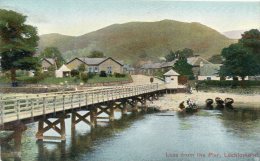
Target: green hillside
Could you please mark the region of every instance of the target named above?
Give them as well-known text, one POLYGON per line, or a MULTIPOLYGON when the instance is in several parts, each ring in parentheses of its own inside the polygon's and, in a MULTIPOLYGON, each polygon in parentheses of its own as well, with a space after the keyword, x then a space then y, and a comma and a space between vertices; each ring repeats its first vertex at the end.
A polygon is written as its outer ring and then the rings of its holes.
POLYGON ((176 50, 186 48, 190 48, 203 57, 208 58, 213 55, 220 54, 220 50, 236 40, 229 39, 215 30, 199 23, 187 23, 170 20, 162 20, 164 21, 152 22, 133 22, 122 24, 115 24, 93 32, 80 36, 76 37, 54 34, 42 35, 40 40, 39 47, 40 50, 47 46, 55 46, 59 48, 67 59, 77 56, 87 56, 91 50, 99 50, 104 52, 106 56, 111 56, 125 61, 131 63, 135 62, 138 60, 148 60, 150 59, 155 60, 162 56, 168 54, 170 50, 176 50))

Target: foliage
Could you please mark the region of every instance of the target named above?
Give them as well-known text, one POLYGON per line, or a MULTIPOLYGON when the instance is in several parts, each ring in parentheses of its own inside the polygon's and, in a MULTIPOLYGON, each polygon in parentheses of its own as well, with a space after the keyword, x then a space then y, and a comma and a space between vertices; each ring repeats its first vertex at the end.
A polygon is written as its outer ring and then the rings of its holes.
POLYGON ((239 41, 239 43, 243 44, 243 46, 251 50, 252 51, 252 55, 257 62, 258 67, 258 71, 260 71, 260 31, 256 29, 252 29, 248 31, 246 31, 243 35, 242 33, 242 37, 239 41))
POLYGON ((234 77, 239 76, 243 79, 242 80, 247 76, 252 76, 258 73, 259 72, 257 69, 257 63, 253 56, 251 52, 248 48, 245 48, 242 44, 236 43, 238 44, 232 44, 228 47, 223 49, 221 54, 224 58, 223 66, 221 67, 220 74, 222 76, 227 76, 234 77))
POLYGON ((169 62, 174 60, 178 57, 177 56, 171 49, 170 53, 165 56, 166 61, 169 62))
POLYGON ((188 62, 187 64, 187 59, 183 58, 185 59, 180 59, 177 61, 176 62, 174 66, 174 70, 180 74, 181 75, 188 76, 190 79, 193 78, 192 65, 191 66, 188 62))
POLYGON ((86 71, 86 68, 84 64, 82 64, 78 67, 78 71, 81 73, 86 71))
POLYGON ((88 75, 85 73, 81 73, 81 79, 85 84, 88 80, 88 75))
POLYGON ((223 59, 222 59, 221 55, 213 55, 210 59, 209 57, 209 61, 214 64, 222 64, 223 63, 223 59))
POLYGON ((100 71, 100 75, 98 76, 103 77, 107 77, 107 73, 104 71, 100 71))
POLYGON ((183 50, 178 50, 174 52, 171 50, 169 54, 165 56, 166 61, 168 62, 172 61, 176 59, 185 59, 189 57, 192 57, 194 55, 193 50, 188 48, 184 48, 183 50))
POLYGON ((59 68, 62 66, 63 63, 64 65, 65 61, 61 53, 58 49, 57 47, 46 47, 42 53, 41 51, 40 57, 43 58, 49 58, 54 59, 58 69, 59 68))
POLYGON ((71 76, 74 77, 79 76, 79 71, 75 69, 74 69, 72 70, 71 71, 71 76))
POLYGON ((163 74, 166 72, 159 70, 157 71, 156 71, 154 75, 159 78, 164 78, 163 74))
POLYGON ((118 78, 126 77, 126 74, 116 73, 114 73, 114 75, 117 79, 118 78))
POLYGON ((88 75, 89 80, 90 79, 94 77, 96 74, 96 73, 89 72, 88 75))
POLYGON ((9 10, 0 9, 0 40, 1 42, 0 53, 2 57, 1 62, 2 69, 6 71, 9 70, 11 71, 11 78, 14 82, 16 78, 16 69, 29 70, 36 69, 38 65, 38 59, 33 56, 36 50, 38 44, 37 43, 39 39, 37 35, 37 31, 35 27, 25 24, 26 19, 27 17, 19 13, 9 10))
POLYGON ((96 50, 92 51, 88 57, 91 58, 101 58, 105 57, 104 53, 100 51, 99 51, 96 50))
MULTIPOLYGON (((245 34, 242 34, 242 38, 239 41, 239 43, 241 43, 246 47, 253 49, 253 53, 258 55, 259 57, 260 53, 260 31, 256 29, 252 29, 250 30, 243 33, 245 34)), ((259 60, 260 62, 260 59, 259 60)))
POLYGON ((48 74, 46 75, 50 77, 55 77, 56 66, 54 65, 50 66, 48 69, 48 71, 44 72, 48 74))
MULTIPOLYGON (((202 80, 204 81, 199 81, 199 85, 202 86, 209 86, 224 87, 232 87, 237 86, 241 84, 242 83, 238 81, 222 80, 202 80)), ((260 86, 260 81, 246 80, 244 82, 246 86, 260 86)))

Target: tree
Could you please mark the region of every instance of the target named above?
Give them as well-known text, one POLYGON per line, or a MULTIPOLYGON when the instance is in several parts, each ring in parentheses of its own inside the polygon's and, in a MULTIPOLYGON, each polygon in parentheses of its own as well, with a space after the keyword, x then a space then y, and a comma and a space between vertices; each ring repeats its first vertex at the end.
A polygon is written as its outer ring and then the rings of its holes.
POLYGON ((25 24, 27 17, 19 13, 9 10, 0 9, 0 39, 1 43, 0 50, 1 58, 2 56, 1 63, 2 69, 6 71, 10 70, 11 74, 11 80, 14 82, 16 79, 16 70, 18 69, 25 70, 29 70, 36 69, 39 64, 37 58, 32 56, 36 53, 35 52, 38 44, 37 43, 39 39, 36 28, 30 25, 25 24))
POLYGON ((193 50, 188 48, 186 48, 181 51, 181 55, 185 57, 185 58, 192 57, 194 54, 193 50))
POLYGON ((78 68, 80 78, 82 78, 83 73, 86 71, 86 68, 84 64, 81 64, 78 68))
POLYGON ((252 52, 241 44, 239 43, 235 43, 237 44, 232 44, 228 47, 223 49, 221 54, 224 58, 223 65, 221 68, 220 72, 221 76, 229 76, 234 78, 235 77, 240 76, 243 81, 246 76, 251 76, 255 75, 260 72, 257 69, 257 63, 253 56, 252 52))
POLYGON ((104 53, 100 51, 95 50, 93 51, 92 51, 88 57, 91 58, 104 58, 105 57, 104 53))
POLYGON ((176 59, 183 59, 181 58, 187 59, 185 58, 192 57, 194 55, 193 50, 188 48, 184 48, 183 50, 178 50, 174 52, 171 50, 170 53, 165 56, 166 61, 168 62, 172 61, 176 59))
POLYGON ((42 53, 41 51, 40 57, 43 58, 50 58, 54 59, 57 66, 57 68, 61 67, 63 63, 64 65, 65 61, 61 53, 57 47, 46 47, 42 53))
POLYGON ((177 58, 175 53, 171 50, 170 53, 165 56, 166 61, 169 62, 170 62, 176 59, 177 58))
MULTIPOLYGON (((243 33, 245 34, 242 34, 242 38, 240 40, 239 38, 239 43, 243 44, 244 48, 245 47, 251 48, 253 53, 258 55, 259 57, 260 53, 260 31, 256 29, 252 29, 250 30, 243 33)), ((260 59, 259 60, 260 62, 260 59)))
POLYGON ((208 59, 210 60, 209 61, 214 64, 222 64, 223 63, 223 59, 222 59, 221 55, 214 55, 208 59))
POLYGON ((187 64, 187 60, 188 59, 185 58, 177 60, 174 66, 174 70, 176 71, 181 75, 192 77, 193 77, 192 66, 192 64, 191 66, 188 62, 187 64))
POLYGON ((242 38, 239 40, 239 44, 240 43, 245 47, 251 50, 251 51, 253 55, 252 55, 257 62, 258 69, 260 72, 260 31, 256 29, 252 29, 250 30, 243 33, 245 34, 242 34, 242 38))

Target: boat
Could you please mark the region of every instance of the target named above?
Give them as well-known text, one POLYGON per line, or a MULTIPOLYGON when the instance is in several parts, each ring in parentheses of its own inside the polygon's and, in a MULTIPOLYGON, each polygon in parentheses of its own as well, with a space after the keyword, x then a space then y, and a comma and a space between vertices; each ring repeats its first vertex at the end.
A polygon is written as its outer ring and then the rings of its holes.
POLYGON ((224 101, 226 107, 232 107, 233 102, 234 104, 234 99, 232 98, 226 98, 224 101))
POLYGON ((216 96, 215 101, 217 104, 218 105, 223 105, 224 103, 224 102, 221 98, 217 97, 216 96))
POLYGON ((183 101, 181 102, 179 106, 180 110, 180 112, 193 113, 198 111, 198 107, 195 102, 196 101, 194 101, 190 99, 189 98, 186 102, 186 103, 183 101))
POLYGON ((222 110, 224 107, 224 102, 221 98, 217 97, 215 99, 216 105, 217 103, 216 109, 222 110))
POLYGON ((205 101, 207 106, 212 105, 214 101, 212 100, 214 99, 208 99, 205 101))
POLYGON ((214 100, 209 98, 204 102, 206 102, 206 106, 205 109, 208 110, 212 110, 213 109, 213 105, 212 105, 214 101, 212 101, 214 100))

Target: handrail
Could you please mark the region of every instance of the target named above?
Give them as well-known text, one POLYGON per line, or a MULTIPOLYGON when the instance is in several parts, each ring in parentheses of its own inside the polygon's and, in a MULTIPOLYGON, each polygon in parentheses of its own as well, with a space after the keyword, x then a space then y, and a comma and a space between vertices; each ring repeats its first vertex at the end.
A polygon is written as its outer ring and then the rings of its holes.
POLYGON ((124 98, 129 97, 160 90, 164 88, 162 85, 156 84, 150 84, 146 85, 126 86, 122 86, 111 88, 105 88, 101 89, 89 90, 84 91, 84 90, 79 91, 67 92, 64 93, 62 92, 47 94, 30 95, 26 95, 22 97, 18 97, 10 99, 6 99, 0 98, 0 111, 1 112, 0 119, 0 124, 33 117, 66 110, 71 109, 77 108, 88 105, 96 103, 108 101, 116 99, 124 98))

